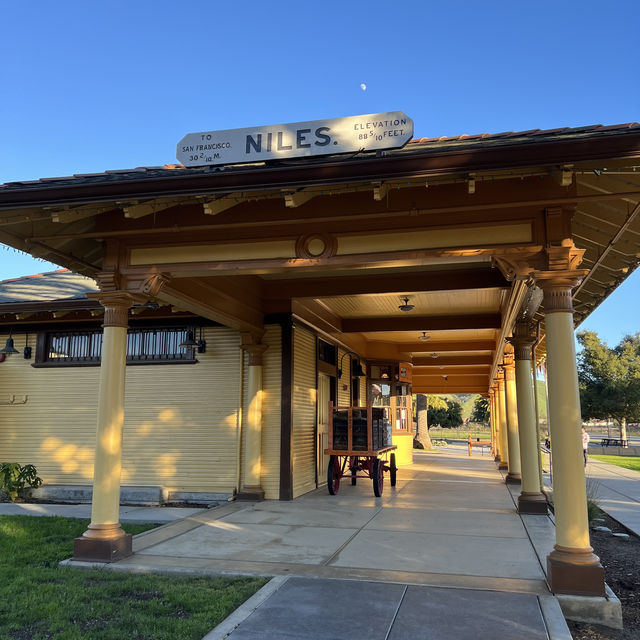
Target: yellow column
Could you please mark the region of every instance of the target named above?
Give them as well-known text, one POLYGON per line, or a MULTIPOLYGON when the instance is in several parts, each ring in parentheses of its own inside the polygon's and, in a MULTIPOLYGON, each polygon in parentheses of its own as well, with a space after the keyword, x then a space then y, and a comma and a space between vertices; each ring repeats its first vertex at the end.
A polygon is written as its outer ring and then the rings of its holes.
POLYGON ((261 486, 261 445, 262 441, 263 399, 262 379, 263 373, 263 353, 268 347, 260 342, 261 337, 243 333, 243 341, 241 347, 248 355, 247 401, 246 414, 246 427, 243 462, 244 478, 242 487, 235 499, 252 501, 264 499, 264 491, 261 486))
POLYGON ((119 521, 119 510, 125 382, 128 312, 133 303, 132 297, 127 292, 116 292, 99 294, 99 301, 104 307, 104 329, 101 359, 99 387, 91 522, 82 537, 76 539, 74 545, 74 558, 88 561, 111 562, 131 554, 131 537, 122 530, 119 521))
POLYGON ((520 446, 518 430, 518 412, 516 396, 515 369, 513 354, 509 352, 504 354, 505 388, 507 419, 508 472, 506 482, 512 484, 520 484, 521 478, 520 446))
POLYGON ((590 544, 587 514, 586 486, 581 446, 581 415, 574 341, 572 295, 572 288, 578 284, 585 271, 557 271, 534 272, 533 276, 543 290, 549 391, 549 417, 553 430, 552 444, 553 452, 553 494, 556 525, 556 545, 547 558, 548 579, 553 592, 585 595, 604 596, 604 571, 590 544))
POLYGON ((499 469, 508 469, 509 457, 507 438, 507 423, 506 408, 505 385, 505 376, 503 368, 499 366, 499 371, 497 375, 498 393, 497 392, 498 405, 500 448, 500 456, 499 469))
POLYGON ((491 430, 491 452, 494 456, 494 460, 497 459, 498 454, 498 450, 496 444, 496 413, 493 406, 494 396, 493 386, 489 391, 489 427, 491 430))
POLYGON ((547 500, 540 490, 538 467, 538 452, 539 446, 537 434, 533 384, 531 365, 531 348, 536 339, 530 324, 525 322, 516 324, 513 336, 510 341, 514 346, 517 401, 521 467, 522 490, 518 500, 518 511, 522 513, 547 514, 547 500))
POLYGON ((493 401, 492 408, 494 412, 493 426, 494 430, 494 461, 499 463, 501 461, 501 457, 500 424, 499 412, 498 393, 498 385, 496 380, 494 380, 491 389, 493 393, 493 401))

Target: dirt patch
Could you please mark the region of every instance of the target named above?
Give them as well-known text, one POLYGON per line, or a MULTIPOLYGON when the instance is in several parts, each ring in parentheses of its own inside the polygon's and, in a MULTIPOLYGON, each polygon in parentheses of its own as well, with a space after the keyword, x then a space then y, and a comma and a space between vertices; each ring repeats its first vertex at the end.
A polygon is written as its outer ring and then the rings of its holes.
POLYGON ((597 625, 573 622, 568 622, 574 640, 640 640, 640 540, 616 521, 601 512, 604 522, 596 523, 610 528, 614 533, 630 533, 628 541, 619 539, 606 532, 591 531, 591 543, 596 553, 600 558, 604 568, 606 581, 621 601, 624 629, 616 630, 597 625))

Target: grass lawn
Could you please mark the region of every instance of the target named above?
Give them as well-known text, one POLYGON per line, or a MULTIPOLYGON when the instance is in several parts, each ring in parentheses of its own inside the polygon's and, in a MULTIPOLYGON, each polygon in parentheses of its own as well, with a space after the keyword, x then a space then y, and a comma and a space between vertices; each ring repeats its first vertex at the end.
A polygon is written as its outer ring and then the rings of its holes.
POLYGON ((640 457, 612 456, 614 455, 588 455, 589 458, 615 465, 640 472, 640 457))
MULTIPOLYGON (((261 578, 179 578, 154 575, 134 575, 101 569, 88 570, 57 566, 59 561, 72 555, 73 539, 85 531, 89 521, 56 517, 0 516, 0 638, 8 640, 173 640, 200 639, 267 581, 261 578)), ((135 535, 154 526, 124 524, 123 529, 135 535)))

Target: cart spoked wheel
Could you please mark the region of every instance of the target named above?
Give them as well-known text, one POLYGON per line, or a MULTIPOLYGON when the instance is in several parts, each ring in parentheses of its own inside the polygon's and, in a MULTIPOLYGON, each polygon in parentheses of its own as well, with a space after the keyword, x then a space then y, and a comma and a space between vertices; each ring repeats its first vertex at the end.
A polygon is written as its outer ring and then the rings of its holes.
POLYGON ((390 462, 389 466, 390 474, 390 485, 395 488, 396 484, 397 470, 395 453, 390 453, 390 462))
POLYGON ((374 495, 377 497, 381 497, 383 491, 384 475, 384 462, 378 458, 376 458, 373 463, 373 470, 372 474, 373 478, 373 483, 374 495))
POLYGON ((327 483, 329 494, 334 495, 338 492, 340 483, 341 473, 341 469, 338 457, 334 455, 332 455, 329 460, 327 475, 327 483))
POLYGON ((352 485, 356 485, 357 481, 356 474, 357 474, 358 466, 358 459, 359 458, 355 457, 352 462, 351 471, 352 475, 351 479, 351 483, 352 485))

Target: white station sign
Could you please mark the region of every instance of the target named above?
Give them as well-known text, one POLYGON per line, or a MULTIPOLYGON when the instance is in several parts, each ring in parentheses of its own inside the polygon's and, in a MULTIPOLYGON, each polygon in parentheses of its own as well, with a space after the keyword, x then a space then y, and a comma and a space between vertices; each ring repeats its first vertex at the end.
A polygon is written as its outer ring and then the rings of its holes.
POLYGON ((218 165, 331 154, 390 149, 403 147, 413 136, 413 121, 401 111, 280 125, 187 134, 177 145, 177 160, 186 166, 218 165))

